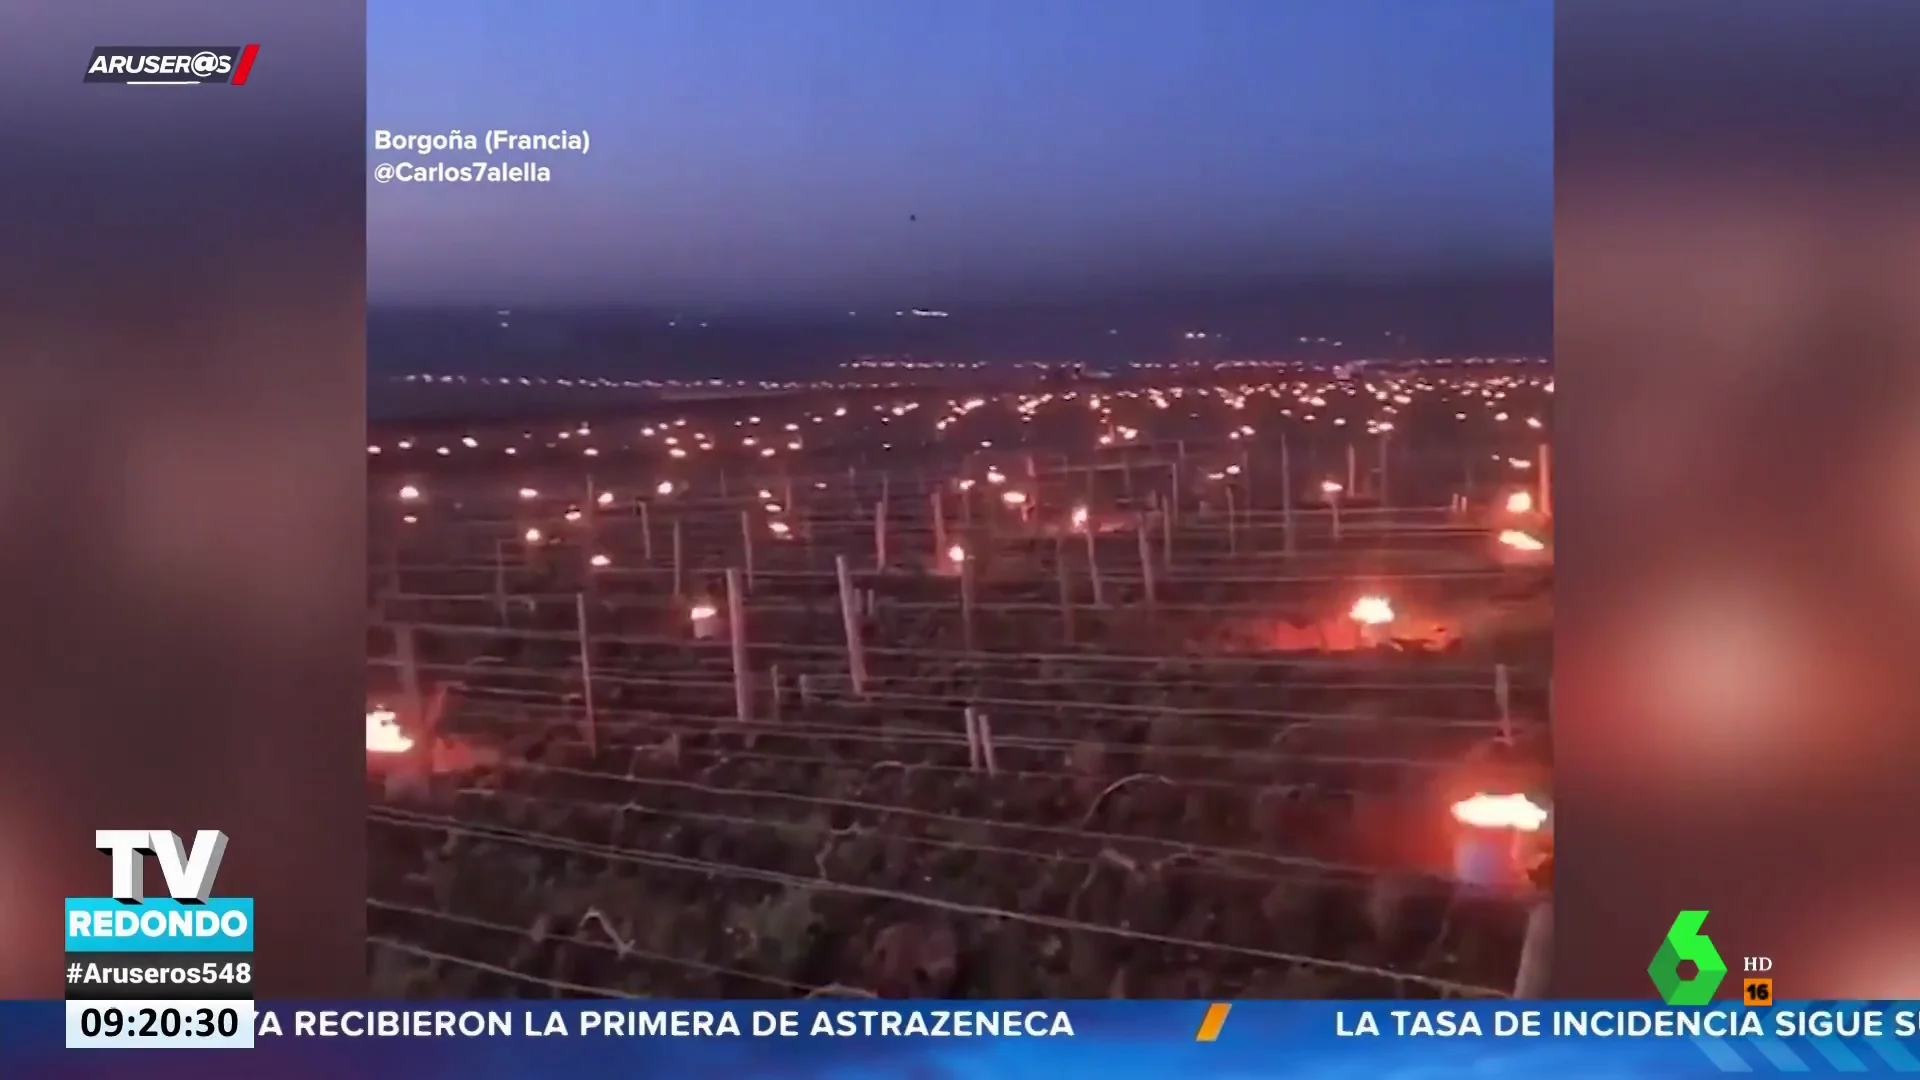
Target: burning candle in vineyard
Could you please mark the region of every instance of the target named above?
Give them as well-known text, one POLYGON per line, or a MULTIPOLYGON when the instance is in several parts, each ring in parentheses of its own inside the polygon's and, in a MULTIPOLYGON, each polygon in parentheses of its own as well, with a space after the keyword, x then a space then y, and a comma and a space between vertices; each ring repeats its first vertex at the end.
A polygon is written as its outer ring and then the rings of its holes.
POLYGON ((943 571, 950 573, 959 573, 969 558, 969 553, 963 545, 954 542, 945 550, 943 571))
POLYGON ((537 528, 528 528, 523 535, 524 541, 529 544, 535 544, 540 543, 543 539, 543 533, 537 528))
POLYGON ((597 504, 604 507, 612 505, 615 500, 614 494, 609 491, 604 491, 599 493, 596 499, 597 504))
POLYGON ((783 521, 771 521, 768 525, 769 532, 775 537, 782 540, 791 539, 792 535, 791 527, 783 521))
POLYGON ((398 492, 398 497, 403 501, 417 501, 421 499, 422 495, 420 489, 413 485, 409 484, 401 487, 398 492))
POLYGON ((1390 639, 1392 625, 1397 616, 1389 600, 1384 597, 1371 595, 1359 598, 1349 611, 1349 618, 1358 625, 1362 642, 1369 646, 1383 645, 1390 639))
POLYGON ((1499 533, 1498 539, 1501 544, 1518 552, 1527 553, 1543 552, 1546 546, 1542 541, 1527 533, 1519 530, 1508 529, 1499 533))
POLYGON ((366 751, 371 754, 400 754, 412 749, 414 742, 399 726, 397 716, 393 711, 382 706, 376 706, 366 711, 366 751))
POLYGON ((562 515, 566 521, 571 523, 580 521, 582 518, 582 512, 576 508, 570 508, 562 515))
POLYGON ((1516 491, 1509 494, 1505 502, 1505 508, 1508 513, 1515 514, 1530 514, 1534 508, 1534 501, 1531 493, 1524 491, 1516 491))
POLYGON ((694 605, 689 612, 692 630, 696 639, 707 640, 718 636, 722 629, 717 606, 710 603, 702 602, 694 605))
POLYGON ((1071 512, 1070 522, 1073 529, 1077 531, 1083 531, 1087 529, 1090 522, 1090 512, 1085 505, 1074 506, 1071 512))
POLYGON ((669 481, 663 481, 656 485, 655 490, 657 495, 664 497, 673 495, 676 489, 674 484, 669 481))
POLYGON ((1504 794, 1478 793, 1453 804, 1451 811, 1452 817, 1463 825, 1479 829, 1514 830, 1522 832, 1537 832, 1545 825, 1549 817, 1549 811, 1533 802, 1527 795, 1514 793, 1504 794))
POLYGON ((518 492, 519 497, 523 500, 530 500, 537 499, 539 495, 538 490, 530 487, 521 487, 518 492))
POLYGON ((589 560, 590 565, 596 569, 609 567, 612 563, 611 558, 605 554, 594 554, 589 560))
POLYGON ((1392 623, 1397 616, 1390 602, 1386 597, 1369 595, 1358 598, 1349 612, 1349 617, 1363 626, 1385 626, 1392 623))
POLYGON ((1551 812, 1525 794, 1480 792, 1454 803, 1449 812, 1457 827, 1454 845, 1454 876, 1462 885, 1484 889, 1513 889, 1526 882, 1537 856, 1551 849, 1551 812))

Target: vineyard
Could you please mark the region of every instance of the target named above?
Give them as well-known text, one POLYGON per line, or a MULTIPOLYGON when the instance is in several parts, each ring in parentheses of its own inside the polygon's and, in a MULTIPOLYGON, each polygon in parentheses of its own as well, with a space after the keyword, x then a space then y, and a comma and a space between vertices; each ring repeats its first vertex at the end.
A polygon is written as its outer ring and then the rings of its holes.
POLYGON ((1447 877, 1458 766, 1491 742, 1544 744, 1551 650, 1551 569, 1538 550, 1551 504, 1543 430, 1552 384, 1534 368, 1521 374, 957 398, 907 390, 811 393, 632 421, 393 438, 370 448, 369 959, 377 993, 403 997, 623 996, 701 998, 819 995, 1001 998, 1489 996, 1513 989, 1528 909, 1517 899, 1463 894, 1447 877))

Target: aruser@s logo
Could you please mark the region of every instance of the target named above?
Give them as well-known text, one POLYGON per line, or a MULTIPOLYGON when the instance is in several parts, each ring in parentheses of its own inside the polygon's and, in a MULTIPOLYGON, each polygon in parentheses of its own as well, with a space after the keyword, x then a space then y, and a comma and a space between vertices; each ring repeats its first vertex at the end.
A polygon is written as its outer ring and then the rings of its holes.
POLYGON ((1679 912, 1647 970, 1663 1001, 1671 1006, 1698 1006, 1710 1003, 1728 969, 1710 938, 1700 932, 1709 913, 1705 909, 1679 912), (1681 978, 1680 965, 1690 960, 1697 968, 1690 978, 1681 978))

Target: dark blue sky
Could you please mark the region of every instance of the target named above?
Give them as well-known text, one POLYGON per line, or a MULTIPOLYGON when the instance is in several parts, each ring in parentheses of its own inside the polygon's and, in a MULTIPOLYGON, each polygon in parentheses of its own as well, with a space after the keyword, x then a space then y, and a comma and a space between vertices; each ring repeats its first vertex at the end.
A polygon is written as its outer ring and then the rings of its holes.
POLYGON ((369 127, 415 132, 588 129, 589 155, 550 155, 550 185, 369 185, 369 299, 380 301, 961 305, 990 297, 1358 272, 1444 276, 1550 265, 1552 214, 1552 4, 1544 0, 735 0, 380 0, 368 9, 369 127))

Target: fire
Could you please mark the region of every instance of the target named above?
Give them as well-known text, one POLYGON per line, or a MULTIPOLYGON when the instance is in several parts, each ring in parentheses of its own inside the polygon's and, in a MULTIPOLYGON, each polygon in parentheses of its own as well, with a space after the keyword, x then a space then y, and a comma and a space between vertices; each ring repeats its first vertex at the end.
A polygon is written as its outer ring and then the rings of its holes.
POLYGON ((1027 502, 1027 497, 1025 493, 1017 490, 1010 490, 1003 493, 1001 497, 1003 503, 1010 507, 1024 506, 1027 502))
POLYGON ((1360 624, 1368 626, 1382 626, 1394 621, 1396 614, 1391 604, 1386 598, 1377 596, 1365 596, 1357 600, 1349 612, 1349 617, 1360 624))
POLYGON ((384 707, 376 706, 366 712, 366 748, 368 753, 394 754, 408 752, 414 745, 414 741, 402 731, 398 723, 396 713, 384 707))
POLYGON ((716 618, 718 613, 715 605, 702 603, 691 607, 689 614, 691 619, 697 622, 716 618))
POLYGON ((968 555, 966 549, 960 545, 956 544, 949 547, 946 554, 950 562, 957 565, 966 562, 968 555))
POLYGON ((1084 506, 1075 506, 1071 513, 1071 526, 1075 529, 1086 529, 1089 523, 1090 515, 1088 509, 1084 506))
POLYGON ((1527 533, 1517 530, 1504 530, 1499 534, 1498 539, 1501 544, 1522 552, 1539 552, 1545 550, 1545 543, 1527 533))
POLYGON ((1450 809, 1454 820, 1471 827, 1487 829, 1509 829, 1528 833, 1540 831, 1550 814, 1523 794, 1496 795, 1481 793, 1455 803, 1450 809))
POLYGON ((1508 495, 1505 504, 1506 512, 1517 514, 1525 514, 1530 513, 1535 509, 1532 494, 1526 491, 1516 491, 1508 495))

